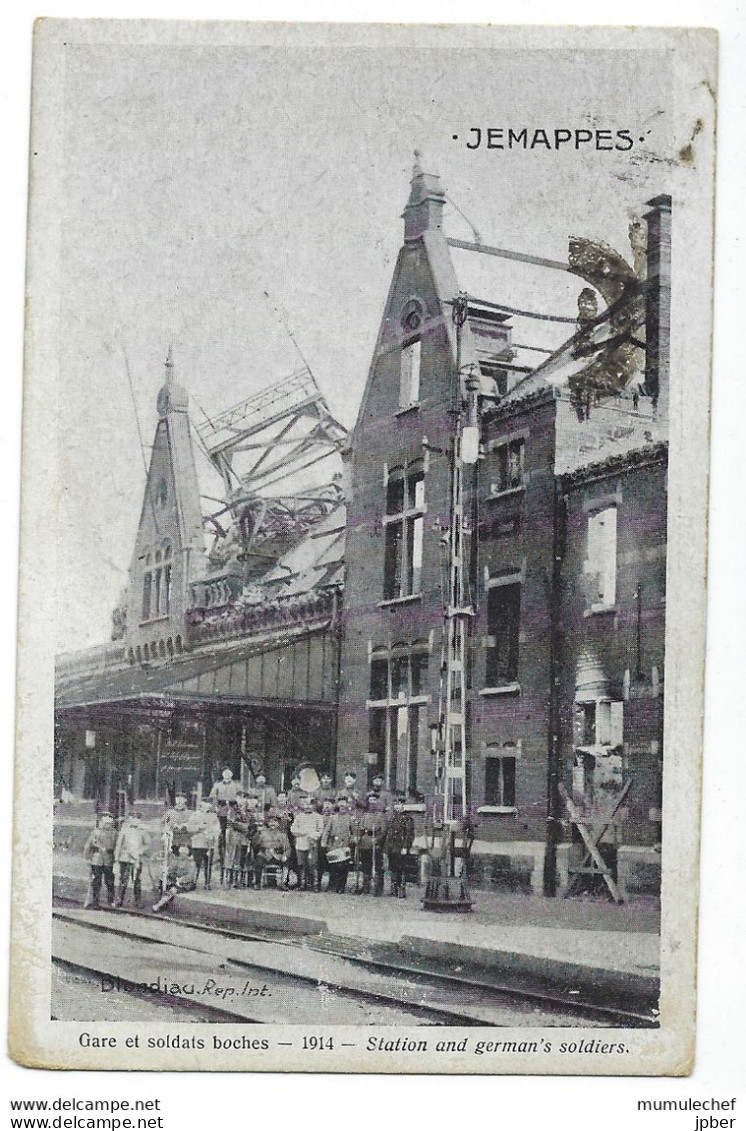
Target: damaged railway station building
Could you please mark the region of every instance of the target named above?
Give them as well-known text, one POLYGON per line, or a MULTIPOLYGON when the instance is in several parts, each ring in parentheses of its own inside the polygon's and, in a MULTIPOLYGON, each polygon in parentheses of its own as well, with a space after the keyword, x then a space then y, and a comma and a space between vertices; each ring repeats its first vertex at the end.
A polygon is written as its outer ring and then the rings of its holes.
POLYGON ((662 786, 669 364, 671 201, 665 194, 641 203, 625 256, 604 244, 572 236, 566 261, 447 236, 444 187, 417 159, 403 216, 404 231, 356 424, 350 435, 338 424, 307 369, 199 425, 189 421, 188 395, 168 361, 130 577, 128 601, 114 640, 100 649, 59 658, 57 670, 56 788, 68 812, 81 805, 160 805, 176 786, 196 799, 227 764, 247 783, 260 767, 277 789, 299 768, 356 773, 363 788, 380 772, 388 789, 405 792, 424 848, 452 771, 462 803, 451 812, 468 828, 470 884, 552 895, 579 892, 601 879, 615 897, 659 890, 662 786), (448 634, 455 544, 461 560, 457 637, 448 634), (200 460, 222 488, 200 485, 200 460), (463 741, 444 763, 444 749, 458 729, 463 741), (223 498, 205 514, 199 496, 223 498), (474 451, 463 460, 468 430, 474 451))

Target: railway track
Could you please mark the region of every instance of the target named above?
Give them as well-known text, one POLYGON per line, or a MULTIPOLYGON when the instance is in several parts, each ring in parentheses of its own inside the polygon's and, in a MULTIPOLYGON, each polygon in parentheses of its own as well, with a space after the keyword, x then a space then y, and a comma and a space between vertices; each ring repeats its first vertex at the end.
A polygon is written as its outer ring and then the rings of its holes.
MULTIPOLYGON (((651 1027, 656 1024, 652 1013, 578 1000, 569 993, 507 983, 488 976, 486 971, 444 972, 426 959, 408 960, 357 953, 352 941, 284 935, 280 938, 273 932, 245 932, 138 912, 96 913, 59 905, 53 910, 61 943, 56 961, 87 970, 96 977, 128 981, 141 982, 144 977, 129 978, 130 951, 146 960, 143 969, 167 968, 176 972, 197 964, 196 986, 202 974, 211 979, 216 969, 229 972, 236 986, 219 1002, 194 994, 187 1008, 213 1012, 215 1020, 275 1021, 299 1022, 298 1011, 310 1014, 302 1019, 332 1024, 420 1024, 462 1026, 513 1025, 651 1027), (260 978, 268 988, 266 1001, 256 1001, 251 995, 260 978), (95 945, 95 938, 108 940, 107 946, 95 945), (78 957, 69 954, 71 943, 78 957)), ((184 994, 164 995, 164 1004, 182 1002, 184 994)))

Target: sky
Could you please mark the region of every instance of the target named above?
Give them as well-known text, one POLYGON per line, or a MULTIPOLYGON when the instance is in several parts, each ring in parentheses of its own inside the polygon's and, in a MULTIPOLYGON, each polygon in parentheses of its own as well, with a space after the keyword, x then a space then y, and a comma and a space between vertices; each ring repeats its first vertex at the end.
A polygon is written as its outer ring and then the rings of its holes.
MULTIPOLYGON (((189 390, 195 420, 232 404, 297 369, 300 360, 287 326, 340 421, 354 424, 398 248, 415 149, 486 243, 562 260, 573 233, 607 241, 628 257, 628 218, 668 185, 671 128, 668 60, 660 51, 506 51, 364 47, 191 47, 70 43, 65 59, 64 172, 59 209, 62 244, 59 433, 57 648, 68 651, 108 639, 111 610, 125 584, 142 500, 147 452, 156 422, 155 403, 167 350, 173 347, 176 376, 189 390), (645 139, 632 153, 467 150, 464 141, 472 127, 627 129, 645 139)), ((575 313, 554 272, 509 272, 501 262, 486 299, 575 313)), ((472 229, 454 207, 446 208, 447 234, 472 240, 472 229)))

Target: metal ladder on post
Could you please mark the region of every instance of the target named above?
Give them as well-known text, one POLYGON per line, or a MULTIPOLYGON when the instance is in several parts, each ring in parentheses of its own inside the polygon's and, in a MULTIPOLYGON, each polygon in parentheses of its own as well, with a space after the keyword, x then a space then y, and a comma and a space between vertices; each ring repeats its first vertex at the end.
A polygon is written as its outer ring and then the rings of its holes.
MULTIPOLYGON (((467 603, 464 579, 464 547, 463 464, 461 451, 463 416, 459 405, 453 442, 450 522, 447 541, 448 573, 445 589, 444 631, 445 647, 441 671, 441 723, 442 762, 439 776, 442 795, 442 820, 439 873, 428 882, 423 906, 425 910, 469 912, 473 906, 464 877, 453 875, 455 832, 460 823, 464 845, 468 818, 466 791, 466 696, 465 643, 469 622, 475 612, 467 603)), ((455 308, 454 314, 457 330, 457 382, 460 374, 460 331, 466 316, 465 304, 462 319, 458 320, 455 308)))
MULTIPOLYGON (((449 579, 445 629, 446 637, 444 725, 444 764, 443 768, 444 820, 447 824, 466 815, 466 791, 465 768, 466 734, 465 701, 466 695, 464 643, 468 619, 473 615, 472 609, 464 606, 463 563, 463 469, 456 449, 453 472, 453 509, 449 543, 449 579)), ((459 439, 457 435, 455 442, 458 448, 459 439)))

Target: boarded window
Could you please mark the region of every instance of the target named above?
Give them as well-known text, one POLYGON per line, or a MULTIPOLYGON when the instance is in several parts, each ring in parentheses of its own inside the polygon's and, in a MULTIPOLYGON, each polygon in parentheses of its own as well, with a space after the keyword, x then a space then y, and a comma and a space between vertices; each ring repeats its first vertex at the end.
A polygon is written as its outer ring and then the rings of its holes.
POLYGON ((591 606, 609 607, 614 605, 616 600, 617 545, 617 506, 608 506, 589 515, 588 520, 587 566, 586 571, 589 576, 591 606))
POLYGON ((421 341, 417 340, 408 344, 402 348, 400 364, 400 382, 399 405, 402 409, 419 403, 420 390, 421 341))
POLYGON ((579 747, 603 746, 614 747, 622 745, 623 739, 623 717, 624 705, 622 701, 599 700, 576 704, 575 721, 574 744, 579 747))

